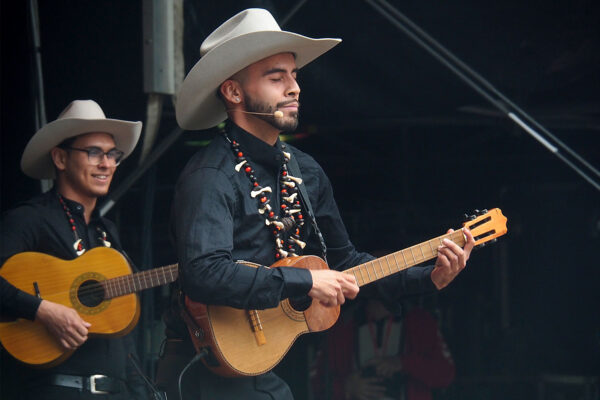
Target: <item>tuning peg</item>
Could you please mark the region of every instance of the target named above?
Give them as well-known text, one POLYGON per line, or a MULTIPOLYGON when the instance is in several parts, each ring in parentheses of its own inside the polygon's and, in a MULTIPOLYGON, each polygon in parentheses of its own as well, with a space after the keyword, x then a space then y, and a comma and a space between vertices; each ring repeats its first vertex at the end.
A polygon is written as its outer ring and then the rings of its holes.
POLYGON ((463 215, 463 219, 466 221, 468 221, 476 219, 476 215, 469 215, 466 213, 464 214, 463 215))

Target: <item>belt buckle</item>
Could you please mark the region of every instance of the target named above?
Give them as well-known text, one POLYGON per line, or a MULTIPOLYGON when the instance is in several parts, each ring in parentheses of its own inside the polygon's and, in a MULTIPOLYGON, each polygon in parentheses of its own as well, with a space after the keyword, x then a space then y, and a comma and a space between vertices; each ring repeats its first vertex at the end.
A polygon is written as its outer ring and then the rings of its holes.
POLYGON ((106 378, 108 376, 97 374, 95 375, 91 375, 89 379, 90 379, 90 392, 93 394, 109 394, 109 392, 105 391, 97 390, 96 387, 96 379, 102 378, 106 378))

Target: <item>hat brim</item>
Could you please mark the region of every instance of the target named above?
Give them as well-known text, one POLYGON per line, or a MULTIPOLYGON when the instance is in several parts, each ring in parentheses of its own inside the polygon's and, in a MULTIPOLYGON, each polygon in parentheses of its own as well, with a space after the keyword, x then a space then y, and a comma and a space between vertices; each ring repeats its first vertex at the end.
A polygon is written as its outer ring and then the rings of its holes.
POLYGON ((116 148, 124 152, 124 158, 128 157, 133 151, 139 139, 143 123, 112 119, 86 119, 70 118, 51 122, 38 130, 28 143, 24 151, 21 161, 21 168, 26 175, 36 179, 55 179, 55 169, 49 151, 66 139, 88 133, 103 132, 113 136, 116 148))
POLYGON ((227 41, 205 54, 190 71, 183 82, 177 97, 176 110, 176 119, 181 128, 189 130, 196 130, 207 129, 215 126, 226 119, 227 115, 223 103, 216 95, 216 91, 220 84, 240 70, 253 63, 273 55, 286 52, 290 52, 295 54, 297 68, 301 68, 341 42, 341 39, 315 39, 285 31, 260 31, 238 36, 227 41))

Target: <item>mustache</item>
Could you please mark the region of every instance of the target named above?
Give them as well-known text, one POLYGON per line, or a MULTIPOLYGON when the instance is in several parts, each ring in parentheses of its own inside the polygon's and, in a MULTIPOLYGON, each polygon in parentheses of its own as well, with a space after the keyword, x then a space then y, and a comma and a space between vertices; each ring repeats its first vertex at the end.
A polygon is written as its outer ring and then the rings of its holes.
POLYGON ((296 104, 299 109, 300 107, 300 102, 297 100, 290 100, 278 103, 277 102, 276 108, 284 107, 289 104, 296 104))

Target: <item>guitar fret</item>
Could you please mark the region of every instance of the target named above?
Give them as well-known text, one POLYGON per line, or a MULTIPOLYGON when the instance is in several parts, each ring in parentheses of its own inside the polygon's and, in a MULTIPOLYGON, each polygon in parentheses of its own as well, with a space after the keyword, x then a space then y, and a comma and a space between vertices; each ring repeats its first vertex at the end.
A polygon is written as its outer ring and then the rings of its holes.
POLYGON ((367 282, 368 281, 364 278, 363 269, 363 265, 359 265, 358 268, 359 271, 361 275, 363 282, 367 282))
POLYGON ((388 267, 389 273, 390 276, 393 273, 388 259, 388 256, 386 256, 385 259, 388 267))
POLYGON ((434 257, 436 256, 436 253, 431 244, 431 241, 427 241, 428 244, 431 250, 433 258, 434 257))
POLYGON ((172 269, 169 269, 170 274, 171 278, 171 282, 172 282, 176 279, 173 277, 173 274, 172 269))
POLYGON ((421 252, 423 259, 424 260, 425 260, 425 256, 423 252, 422 246, 419 246, 419 248, 421 252))
POLYGON ((416 263, 416 259, 414 255, 412 247, 409 248, 409 249, 413 258, 415 265, 416 263))
POLYGON ((374 263, 372 260, 370 263, 373 270, 373 272, 375 276, 376 281, 378 279, 379 279, 377 275, 377 272, 375 268, 374 263))
POLYGON ((398 269, 400 270, 400 265, 397 260, 396 255, 396 253, 392 253, 392 255, 394 258, 395 263, 398 269))
POLYGON ((108 287, 108 291, 111 298, 116 297, 116 296, 118 293, 114 284, 114 281, 110 280, 107 281, 108 287))
POLYGON ((401 251, 400 252, 401 256, 402 255, 405 265, 405 267, 408 267, 408 263, 406 259, 404 254, 404 250, 403 250, 401 251))
POLYGON ((380 267, 382 277, 385 277, 386 275, 386 274, 383 269, 383 266, 381 262, 381 258, 377 259, 377 261, 380 267))
POLYGON ((105 282, 101 282, 102 286, 104 289, 105 295, 105 299, 112 297, 110 295, 109 281, 103 281, 105 282))
POLYGON ((367 267, 367 264, 364 264, 367 274, 369 281, 370 283, 372 280, 370 276, 369 271, 367 267))
POLYGON ((127 284, 129 283, 130 279, 130 277, 128 276, 123 276, 119 281, 119 289, 120 295, 124 295, 132 292, 131 291, 130 288, 128 291, 128 287, 127 284))
POLYGON ((122 277, 119 279, 118 283, 115 283, 115 286, 117 286, 119 291, 121 295, 124 293, 126 293, 124 286, 124 285, 126 278, 122 277))
POLYGON ((351 270, 351 271, 354 276, 355 280, 358 286, 359 284, 360 286, 360 283, 357 277, 354 269, 351 270))
POLYGON ((125 285, 128 279, 127 277, 123 277, 118 281, 118 285, 117 290, 118 288, 119 295, 123 295, 127 293, 128 293, 126 288, 125 285))
POLYGON ((119 291, 117 285, 116 279, 111 279, 107 281, 108 291, 110 298, 113 298, 118 296, 119 295, 119 291))
MULTIPOLYGON (((160 280, 160 276, 162 275, 164 279, 164 268, 161 269, 161 273, 159 276, 158 270, 156 270, 156 274, 158 283, 158 285, 161 285, 160 280)), ((164 283, 166 284, 166 278, 164 283)))

